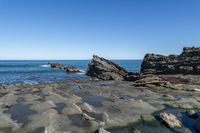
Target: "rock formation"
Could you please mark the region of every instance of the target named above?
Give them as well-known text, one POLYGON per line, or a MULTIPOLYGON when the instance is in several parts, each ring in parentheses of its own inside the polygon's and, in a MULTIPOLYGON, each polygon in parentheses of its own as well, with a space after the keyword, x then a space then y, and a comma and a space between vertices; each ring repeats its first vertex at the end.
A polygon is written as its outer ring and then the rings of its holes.
POLYGON ((135 81, 140 79, 140 74, 138 73, 129 72, 128 75, 127 74, 124 78, 125 81, 135 81))
POLYGON ((146 74, 200 74, 200 48, 191 47, 185 48, 187 47, 183 48, 183 52, 179 55, 172 55, 166 56, 155 54, 146 54, 144 58, 143 62, 141 66, 141 73, 146 74))
POLYGON ((88 68, 87 74, 88 76, 95 77, 102 80, 133 80, 137 79, 139 75, 134 73, 130 73, 126 70, 118 65, 109 60, 99 57, 95 55, 94 54, 92 61, 89 65, 89 70, 88 68))
POLYGON ((48 63, 52 68, 56 68, 61 70, 65 70, 67 72, 73 73, 77 73, 81 71, 79 70, 74 67, 66 66, 61 64, 55 63, 48 63))
POLYGON ((175 115, 169 113, 169 114, 165 112, 163 113, 161 113, 160 116, 165 123, 171 128, 180 128, 182 124, 181 123, 177 118, 175 115))
POLYGON ((135 81, 133 85, 137 87, 142 86, 157 86, 168 87, 166 86, 170 84, 170 83, 166 81, 165 81, 161 78, 155 75, 149 75, 143 76, 145 75, 141 76, 140 75, 140 79, 136 81, 135 81))
POLYGON ((77 73, 81 72, 81 71, 74 67, 66 66, 65 66, 64 70, 71 73, 77 73))
MULTIPOLYGON (((1 105, 0 116, 0 122, 1 132, 4 133, 44 132, 55 133, 78 133, 96 132, 105 133, 109 133, 103 129, 113 132, 119 131, 120 132, 133 131, 133 125, 132 127, 129 123, 135 123, 134 127, 138 129, 133 132, 138 133, 146 131, 153 132, 169 132, 186 133, 195 132, 193 126, 200 133, 200 122, 199 118, 197 119, 190 118, 184 115, 184 110, 187 110, 190 116, 197 113, 199 116, 200 103, 199 92, 181 90, 164 89, 153 87, 139 87, 139 88, 132 86, 132 83, 117 81, 113 82, 107 81, 97 81, 99 82, 88 81, 80 82, 64 81, 64 82, 37 84, 32 85, 26 84, 18 84, 14 85, 8 84, 0 85, 0 101, 1 105), (170 129, 164 127, 159 114, 160 110, 164 110, 161 112, 168 112, 162 114, 163 119, 173 127, 181 124, 176 120, 181 120, 183 124, 181 128, 170 129), (67 91, 75 88, 80 85, 81 90, 80 92, 74 91, 67 91), (152 126, 149 122, 157 123, 157 119, 160 124, 152 126), (106 84, 109 86, 102 86, 102 84, 106 84), (196 112, 190 110, 194 108, 196 112), (172 113, 177 116, 169 115, 172 113), (167 105, 171 108, 166 108, 167 105), (190 124, 188 129, 188 123, 190 124), (101 106, 98 105, 100 102, 101 106)), ((185 75, 186 78, 194 84, 200 84, 200 75, 185 75)), ((149 79, 144 82, 149 81, 148 84, 153 82, 155 80, 160 82, 159 78, 152 77, 153 80, 149 79)), ((185 88, 189 88, 189 84, 185 84, 185 88)), ((169 75, 172 76, 179 76, 177 75, 169 75)))
POLYGON ((196 111, 191 109, 190 109, 186 111, 186 115, 189 117, 196 119, 198 118, 198 115, 196 111))
POLYGON ((55 63, 49 63, 47 64, 51 66, 49 67, 60 69, 60 70, 64 70, 64 68, 65 66, 61 64, 55 63))

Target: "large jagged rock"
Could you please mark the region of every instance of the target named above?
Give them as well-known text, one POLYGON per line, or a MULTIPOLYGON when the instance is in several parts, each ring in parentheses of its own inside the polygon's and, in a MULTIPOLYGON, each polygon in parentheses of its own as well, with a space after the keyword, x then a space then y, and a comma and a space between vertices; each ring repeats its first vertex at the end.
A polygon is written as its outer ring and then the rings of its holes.
POLYGON ((134 75, 134 73, 128 73, 128 71, 116 64, 109 60, 99 57, 95 55, 94 54, 92 61, 89 65, 89 69, 88 70, 87 75, 90 76, 98 78, 102 80, 123 80, 127 78, 128 79, 127 75, 134 75))
POLYGON ((141 68, 141 73, 146 74, 200 74, 200 48, 191 47, 185 48, 187 47, 183 48, 183 52, 179 55, 172 55, 166 56, 155 54, 146 54, 143 61, 141 68))

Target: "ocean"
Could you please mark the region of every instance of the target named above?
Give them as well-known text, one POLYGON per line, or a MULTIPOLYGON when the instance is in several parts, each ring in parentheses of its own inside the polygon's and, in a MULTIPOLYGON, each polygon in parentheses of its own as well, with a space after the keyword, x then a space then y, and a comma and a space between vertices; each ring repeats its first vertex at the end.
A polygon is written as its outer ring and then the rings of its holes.
MULTIPOLYGON (((17 60, 6 60, 4 61, 0 61, 0 83, 8 84, 25 83, 30 84, 45 83, 54 82, 58 82, 66 80, 87 80, 90 78, 84 74, 87 72, 88 65, 90 62, 90 60, 47 60, 33 60, 27 61, 17 60), (75 74, 68 73, 64 71, 48 67, 48 62, 54 63, 58 63, 66 65, 75 67, 81 70, 83 72, 75 74)), ((114 62, 131 72, 139 72, 142 61, 140 60, 113 60, 113 63, 114 62)))

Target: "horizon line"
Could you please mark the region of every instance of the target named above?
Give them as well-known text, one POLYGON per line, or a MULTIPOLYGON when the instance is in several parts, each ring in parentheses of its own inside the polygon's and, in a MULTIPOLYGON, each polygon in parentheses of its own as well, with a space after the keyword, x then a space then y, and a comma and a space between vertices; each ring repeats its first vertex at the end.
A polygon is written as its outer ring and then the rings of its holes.
MULTIPOLYGON (((60 61, 64 60, 62 61, 66 60, 70 60, 68 61, 72 60, 76 60, 74 61, 79 60, 92 60, 92 58, 90 59, 0 59, 0 61, 32 61, 30 60, 35 61, 33 60, 38 61, 45 61, 43 60, 48 61, 48 60, 51 61, 51 60, 54 61, 60 61)), ((142 59, 107 59, 110 60, 144 60, 142 59)))

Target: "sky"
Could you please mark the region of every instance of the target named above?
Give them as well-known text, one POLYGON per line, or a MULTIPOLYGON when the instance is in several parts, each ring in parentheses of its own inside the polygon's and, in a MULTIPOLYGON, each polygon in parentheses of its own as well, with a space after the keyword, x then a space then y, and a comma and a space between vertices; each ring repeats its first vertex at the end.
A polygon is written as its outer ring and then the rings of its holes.
POLYGON ((142 59, 146 53, 154 53, 167 55, 170 54, 179 54, 184 46, 200 46, 200 0, 0 0, 0 60, 12 60, 16 59, 23 60, 62 59, 91 59, 93 54, 95 54, 110 59, 142 59))

